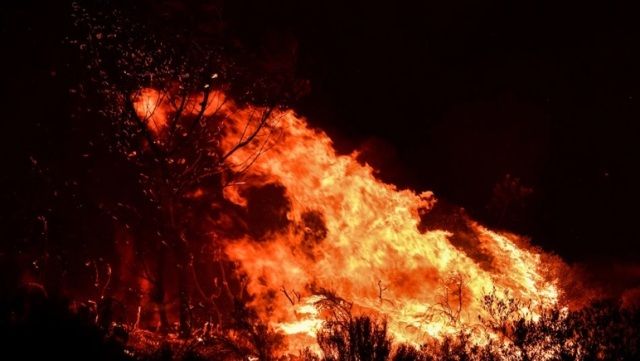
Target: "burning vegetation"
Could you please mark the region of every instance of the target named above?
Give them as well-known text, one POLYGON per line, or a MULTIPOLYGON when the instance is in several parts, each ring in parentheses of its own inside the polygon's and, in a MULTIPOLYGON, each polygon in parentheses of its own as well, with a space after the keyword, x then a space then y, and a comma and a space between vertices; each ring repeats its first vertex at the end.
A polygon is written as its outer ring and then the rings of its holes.
MULTIPOLYGON (((288 106, 306 87, 285 69, 274 69, 267 64, 257 76, 227 50, 205 46, 184 34, 159 35, 117 13, 95 15, 76 5, 72 13, 77 37, 66 39, 85 65, 79 84, 71 89, 79 106, 77 122, 92 122, 88 149, 102 156, 92 166, 95 185, 106 188, 89 197, 102 221, 106 218, 111 235, 73 254, 49 242, 51 218, 45 213, 37 218, 39 248, 34 246, 13 259, 20 290, 2 311, 3 340, 21 340, 32 329, 55 329, 56 322, 68 325, 64 332, 96 350, 103 359, 338 360, 620 360, 640 357, 639 314, 633 307, 621 307, 613 301, 586 302, 590 295, 577 297, 570 268, 557 257, 532 246, 525 237, 484 227, 458 208, 439 201, 433 193, 401 189, 376 179, 373 168, 360 160, 357 152, 338 155, 328 135, 312 126, 288 106)), ((32 159, 34 168, 46 177, 48 171, 32 159)), ((82 348, 70 357, 87 357, 82 348)), ((48 342, 64 344, 58 334, 48 342)))

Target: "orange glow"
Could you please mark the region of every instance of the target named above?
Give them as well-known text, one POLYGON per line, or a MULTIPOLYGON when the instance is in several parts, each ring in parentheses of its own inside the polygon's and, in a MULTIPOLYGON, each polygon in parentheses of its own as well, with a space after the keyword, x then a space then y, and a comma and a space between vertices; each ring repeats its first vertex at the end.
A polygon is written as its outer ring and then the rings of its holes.
POLYGON ((153 89, 146 88, 141 90, 134 100, 134 106, 138 116, 148 127, 155 135, 159 134, 167 124, 167 120, 165 96, 159 92, 153 89))
POLYGON ((146 124, 148 128, 155 136, 159 136, 168 124, 168 116, 182 107, 182 115, 195 115, 201 112, 203 115, 208 116, 218 112, 225 106, 226 101, 226 97, 222 92, 216 91, 211 91, 207 93, 207 100, 203 107, 204 94, 192 95, 187 95, 182 106, 183 99, 179 97, 170 102, 170 98, 176 96, 170 91, 162 92, 149 88, 144 88, 133 94, 133 106, 139 119, 146 124))
MULTIPOLYGON (((515 235, 491 231, 469 219, 465 220, 474 237, 479 240, 478 248, 491 257, 483 265, 449 241, 456 231, 432 229, 422 233, 418 230, 419 215, 432 209, 436 201, 432 193, 403 190, 377 180, 371 167, 356 160, 357 154, 337 155, 326 133, 314 129, 291 111, 284 111, 275 116, 260 139, 237 151, 230 160, 231 165, 240 168, 264 149, 269 149, 250 167, 241 183, 229 186, 225 193, 234 204, 247 205, 242 196, 249 187, 274 183, 283 185, 290 202, 288 214, 289 226, 258 241, 249 237, 228 243, 226 251, 230 258, 239 262, 249 277, 248 290, 256 298, 251 302, 263 319, 276 329, 290 335, 290 352, 315 345, 314 335, 322 320, 316 305, 318 297, 313 290, 328 289, 354 304, 353 312, 387 319, 390 332, 395 341, 421 345, 431 336, 437 338, 460 331, 463 325, 473 325, 482 313, 481 298, 493 289, 502 290, 529 303, 530 312, 535 318, 535 310, 557 304, 560 293, 557 276, 553 275, 559 261, 530 247, 525 240, 515 235), (314 237, 314 225, 309 223, 308 214, 317 214, 327 228, 322 237, 314 237)), ((223 147, 230 150, 238 141, 250 109, 233 110, 223 147)))
MULTIPOLYGON (((459 231, 435 229, 419 230, 420 217, 433 209, 437 201, 432 193, 398 189, 377 179, 371 166, 358 162, 356 154, 340 155, 334 150, 331 139, 323 132, 312 128, 292 111, 275 111, 253 141, 238 148, 258 126, 262 108, 239 108, 220 93, 213 93, 204 113, 219 112, 223 119, 221 147, 224 153, 237 148, 226 161, 230 167, 242 173, 242 177, 226 185, 223 193, 228 200, 242 207, 248 207, 247 190, 275 183, 284 187, 289 204, 286 226, 268 233, 258 240, 247 235, 240 239, 228 240, 225 250, 229 258, 237 262, 248 277, 247 290, 253 297, 251 305, 262 319, 274 329, 287 335, 287 351, 295 353, 306 347, 319 352, 314 336, 327 317, 317 303, 323 299, 317 290, 329 290, 353 304, 352 313, 387 319, 389 331, 395 342, 419 346, 432 338, 440 338, 477 324, 478 317, 483 316, 482 297, 494 290, 503 298, 507 294, 527 302, 527 313, 535 320, 537 310, 556 305, 561 294, 559 273, 560 261, 531 247, 526 240, 516 235, 492 231, 465 217, 466 229, 459 236, 474 238, 475 250, 467 249, 450 241, 459 231), (479 250, 487 257, 481 261, 472 255, 479 250)), ((170 109, 156 106, 161 96, 153 90, 142 90, 135 103, 138 115, 149 119, 149 127, 157 135, 166 124, 170 109)), ((195 98, 189 104, 192 114, 203 100, 195 98)), ((207 190, 198 190, 192 196, 197 197, 207 190)))

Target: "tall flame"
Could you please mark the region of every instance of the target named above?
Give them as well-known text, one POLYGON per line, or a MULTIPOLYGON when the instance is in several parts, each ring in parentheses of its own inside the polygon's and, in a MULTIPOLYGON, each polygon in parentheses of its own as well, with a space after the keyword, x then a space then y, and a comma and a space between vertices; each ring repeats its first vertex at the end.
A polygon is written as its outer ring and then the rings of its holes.
MULTIPOLYGON (((253 297, 251 303, 261 318, 276 330, 286 334, 290 352, 306 347, 315 348, 315 335, 327 317, 319 305, 322 293, 328 290, 353 304, 350 312, 386 319, 388 328, 395 341, 419 345, 431 337, 440 338, 473 324, 482 314, 482 297, 496 288, 517 298, 526 300, 530 310, 557 305, 560 293, 556 259, 530 247, 526 241, 516 235, 492 231, 466 217, 462 217, 463 229, 425 229, 421 224, 421 217, 428 216, 437 202, 432 193, 398 189, 377 179, 371 166, 357 161, 357 153, 339 156, 334 149, 331 140, 324 132, 311 128, 305 120, 290 111, 274 111, 266 124, 259 124, 261 108, 236 106, 232 101, 210 105, 225 117, 225 133, 221 143, 223 153, 229 152, 228 164, 243 174, 243 179, 224 187, 225 197, 230 201, 249 209, 251 189, 272 189, 286 200, 277 204, 286 220, 265 220, 280 224, 258 234, 252 234, 227 242, 226 254, 239 264, 248 277, 247 290, 253 297), (253 134, 258 126, 261 130, 251 142, 245 142, 248 134, 253 134), (455 237, 470 239, 466 242, 454 242, 455 237)), ((166 111, 150 115, 146 111, 150 103, 158 104, 158 93, 148 90, 142 92, 136 103, 137 111, 151 120, 149 127, 156 133, 161 129, 166 111)))
MULTIPOLYGON (((276 115, 271 125, 278 134, 273 143, 248 170, 245 181, 228 189, 229 199, 245 206, 247 202, 243 195, 248 187, 275 184, 283 185, 289 202, 287 215, 288 226, 259 240, 248 237, 230 243, 226 249, 227 255, 240 263, 249 277, 248 290, 254 296, 253 305, 264 319, 277 329, 291 336, 292 348, 313 345, 313 336, 322 323, 322 317, 317 307, 317 289, 328 289, 353 303, 353 311, 387 319, 389 331, 396 341, 421 345, 428 336, 437 337, 457 332, 462 325, 473 323, 482 312, 481 301, 483 295, 497 289, 508 291, 512 296, 530 301, 530 308, 551 306, 558 302, 559 288, 551 266, 544 264, 551 258, 530 248, 525 241, 514 235, 492 231, 466 218, 466 226, 478 243, 475 247, 488 257, 483 262, 450 241, 457 231, 433 229, 420 231, 420 216, 432 209, 436 201, 431 192, 414 193, 377 180, 371 167, 358 161, 357 153, 338 156, 325 132, 312 129, 307 122, 289 110, 276 115)), ((223 147, 230 148, 239 141, 249 109, 233 112, 223 147)), ((254 159, 264 146, 265 139, 237 151, 229 161, 237 166, 254 159)))

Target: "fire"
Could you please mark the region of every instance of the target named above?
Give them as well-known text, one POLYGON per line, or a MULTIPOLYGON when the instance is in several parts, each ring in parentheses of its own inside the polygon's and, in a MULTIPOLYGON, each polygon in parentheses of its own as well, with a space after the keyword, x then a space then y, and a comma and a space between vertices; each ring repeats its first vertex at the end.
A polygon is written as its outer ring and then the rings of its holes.
POLYGON ((167 121, 166 104, 165 96, 159 92, 153 89, 145 88, 134 98, 134 106, 138 117, 144 121, 149 129, 156 135, 161 132, 166 125, 167 121))
MULTIPOLYGON (((492 231, 464 216, 464 231, 421 226, 421 219, 433 210, 438 202, 431 192, 418 193, 378 181, 371 166, 357 161, 358 154, 340 155, 334 150, 331 139, 323 132, 310 127, 306 121, 289 110, 275 110, 265 126, 258 121, 265 108, 239 107, 217 92, 208 106, 206 112, 221 112, 224 134, 221 141, 222 153, 232 154, 225 162, 243 176, 223 188, 226 199, 250 211, 252 190, 265 189, 282 198, 278 204, 284 219, 275 227, 226 242, 225 252, 248 277, 247 290, 252 297, 251 305, 272 328, 286 335, 290 353, 307 347, 317 350, 315 335, 330 315, 320 305, 327 290, 350 303, 349 312, 385 319, 394 341, 420 346, 430 337, 440 338, 476 324, 479 316, 483 316, 482 297, 493 290, 527 301, 527 307, 534 319, 537 310, 557 304, 561 293, 557 272, 559 261, 528 245, 527 241, 516 235, 492 231), (238 148, 259 125, 264 127, 250 143, 238 148), (452 241, 455 236, 472 239, 471 246, 452 241)), ((148 120, 148 127, 157 134, 166 123, 167 111, 158 92, 143 89, 135 102, 137 112, 148 120), (160 113, 147 113, 148 107, 154 107, 160 113)), ((193 112, 197 111, 197 98, 193 103, 193 112)), ((193 196, 202 194, 200 188, 193 196)))
POLYGON ((219 91, 210 91, 205 98, 203 94, 180 96, 175 96, 172 91, 161 92, 151 88, 143 88, 132 95, 132 101, 134 109, 137 115, 152 133, 156 137, 160 136, 163 131, 167 126, 169 120, 168 117, 172 112, 176 112, 180 106, 183 114, 195 115, 202 111, 204 115, 208 116, 218 112, 225 107, 226 99, 226 95, 219 91))
MULTIPOLYGON (((246 207, 248 189, 272 184, 283 185, 288 203, 287 226, 255 239, 249 236, 229 243, 226 249, 228 256, 239 263, 249 277, 248 290, 254 297, 252 305, 274 328, 292 336, 291 350, 313 346, 315 332, 321 325, 323 316, 317 307, 318 297, 317 290, 326 289, 353 303, 352 312, 386 319, 394 341, 420 345, 430 336, 438 338, 458 331, 465 325, 473 325, 482 313, 481 298, 493 289, 503 290, 513 296, 528 301, 530 310, 556 305, 560 292, 552 258, 535 250, 516 235, 492 231, 466 218, 466 225, 478 242, 477 248, 489 257, 482 262, 450 241, 456 231, 435 229, 419 231, 420 217, 432 210, 436 202, 432 193, 403 190, 377 180, 371 167, 358 161, 357 153, 339 156, 333 148, 331 139, 321 131, 313 129, 291 111, 281 111, 273 120, 263 139, 239 150, 229 161, 238 168, 262 154, 247 171, 242 183, 230 186, 226 191, 231 201, 246 207)), ((239 142, 248 113, 257 110, 235 109, 229 113, 230 120, 223 146, 228 149, 239 142)))

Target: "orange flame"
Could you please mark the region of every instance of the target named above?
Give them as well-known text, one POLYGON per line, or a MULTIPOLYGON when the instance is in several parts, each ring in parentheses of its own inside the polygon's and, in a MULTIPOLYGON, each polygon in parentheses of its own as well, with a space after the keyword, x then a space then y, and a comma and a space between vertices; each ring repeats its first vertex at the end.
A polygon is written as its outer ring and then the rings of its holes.
POLYGON ((180 110, 185 115, 195 115, 202 111, 203 115, 208 116, 217 112, 224 108, 226 100, 226 96, 222 92, 216 91, 209 92, 206 98, 207 102, 203 104, 204 94, 194 95, 187 95, 183 98, 175 96, 171 90, 161 92, 151 88, 143 88, 133 94, 132 99, 134 109, 138 117, 157 138, 164 131, 167 126, 168 120, 168 116, 173 112, 180 110), (182 101, 184 104, 180 105, 182 101))
POLYGON ((165 99, 164 95, 154 89, 146 88, 141 90, 134 100, 134 106, 138 117, 146 123, 148 128, 155 134, 159 134, 166 125, 167 121, 167 117, 165 99))
MULTIPOLYGON (((287 215, 289 226, 268 236, 266 240, 244 239, 230 243, 226 250, 228 256, 239 262, 249 277, 248 291, 255 296, 253 306, 274 328, 293 336, 290 349, 314 346, 313 336, 322 323, 314 290, 329 289, 354 304, 353 311, 387 319, 390 332, 396 341, 418 345, 425 342, 427 336, 438 337, 457 332, 462 325, 472 324, 482 312, 481 297, 493 289, 506 290, 513 296, 530 301, 530 309, 555 305, 559 297, 558 279, 552 273, 555 267, 544 263, 552 258, 534 250, 516 235, 494 232, 470 220, 465 220, 483 252, 490 255, 490 264, 482 264, 451 243, 453 232, 435 229, 419 232, 420 213, 430 211, 436 202, 431 192, 414 193, 377 180, 371 167, 356 160, 357 154, 337 155, 329 137, 323 132, 310 128, 306 121, 289 110, 276 115, 270 125, 271 131, 279 133, 268 150, 249 168, 243 183, 227 191, 230 200, 241 205, 248 204, 241 194, 248 187, 276 183, 284 186, 290 205, 287 215), (310 336, 301 340, 300 335, 310 336)), ((228 149, 238 142, 247 113, 253 110, 234 111, 223 147, 228 149)), ((241 166, 257 156, 269 141, 263 134, 263 139, 237 151, 230 160, 232 165, 241 166)))
MULTIPOLYGON (((317 350, 315 335, 327 317, 318 305, 321 297, 316 290, 328 290, 353 303, 352 312, 386 318, 390 332, 396 342, 404 342, 419 346, 431 337, 440 338, 472 325, 483 313, 481 301, 483 296, 496 288, 526 301, 534 319, 536 309, 557 305, 560 294, 559 278, 554 272, 562 266, 558 260, 530 247, 525 240, 515 235, 492 231, 469 219, 464 219, 466 230, 477 241, 476 249, 488 256, 481 261, 452 240, 457 231, 436 229, 420 230, 420 217, 434 208, 436 200, 432 193, 398 189, 377 179, 371 166, 358 162, 356 154, 340 155, 334 150, 331 139, 323 132, 312 128, 292 111, 275 111, 255 139, 243 147, 237 148, 259 125, 259 115, 264 109, 248 107, 240 108, 230 101, 217 101, 213 108, 224 116, 225 134, 221 142, 223 152, 238 148, 227 160, 228 164, 243 174, 243 180, 225 186, 224 196, 241 207, 250 207, 247 195, 250 189, 272 184, 284 187, 287 200, 286 225, 256 239, 249 236, 228 242, 226 253, 248 276, 247 290, 253 297, 251 303, 262 319, 274 329, 288 335, 288 350, 294 352, 306 347, 317 350)), ((143 89, 135 102, 138 115, 148 119, 150 129, 157 134, 166 123, 167 110, 161 104, 160 113, 147 113, 146 108, 161 101, 158 92, 143 89)), ((224 94, 216 94, 216 99, 224 99, 224 94)))

